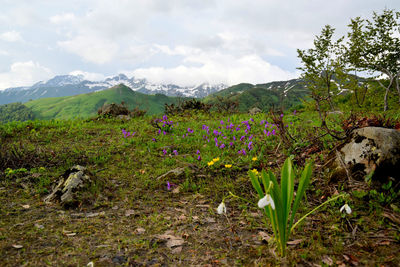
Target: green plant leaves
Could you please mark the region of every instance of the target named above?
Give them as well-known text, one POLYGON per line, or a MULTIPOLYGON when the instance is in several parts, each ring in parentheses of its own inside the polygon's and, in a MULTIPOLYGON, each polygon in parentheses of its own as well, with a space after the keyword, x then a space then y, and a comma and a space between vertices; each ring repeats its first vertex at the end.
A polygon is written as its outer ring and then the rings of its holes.
POLYGON ((291 217, 289 225, 289 229, 291 229, 292 225, 293 225, 294 217, 298 209, 301 199, 302 199, 306 189, 309 185, 312 172, 312 167, 313 163, 309 162, 305 167, 302 172, 297 191, 295 199, 293 204, 291 217))
POLYGON ((270 205, 265 206, 264 209, 266 215, 271 223, 274 232, 275 238, 282 256, 285 255, 286 246, 292 227, 295 214, 297 211, 301 200, 309 183, 312 172, 312 164, 311 162, 306 165, 301 175, 296 196, 292 207, 294 192, 295 171, 290 157, 286 159, 286 160, 281 170, 281 184, 279 185, 275 175, 270 171, 267 173, 264 169, 261 173, 261 181, 264 188, 261 186, 259 177, 253 172, 249 172, 251 183, 257 192, 259 197, 263 198, 266 194, 270 194, 275 204, 275 209, 272 209, 270 205))

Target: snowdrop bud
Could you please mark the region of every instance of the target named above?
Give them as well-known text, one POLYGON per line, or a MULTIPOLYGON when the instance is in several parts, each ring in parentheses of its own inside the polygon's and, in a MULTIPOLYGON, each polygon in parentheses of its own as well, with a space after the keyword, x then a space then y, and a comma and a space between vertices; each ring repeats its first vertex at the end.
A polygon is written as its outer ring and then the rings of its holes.
POLYGON ((221 214, 226 213, 226 207, 224 203, 225 202, 221 202, 218 207, 217 210, 218 214, 221 214))
POLYGON ((343 212, 344 209, 347 214, 351 214, 352 210, 351 210, 350 206, 347 205, 349 204, 347 204, 343 205, 340 209, 340 212, 343 212))

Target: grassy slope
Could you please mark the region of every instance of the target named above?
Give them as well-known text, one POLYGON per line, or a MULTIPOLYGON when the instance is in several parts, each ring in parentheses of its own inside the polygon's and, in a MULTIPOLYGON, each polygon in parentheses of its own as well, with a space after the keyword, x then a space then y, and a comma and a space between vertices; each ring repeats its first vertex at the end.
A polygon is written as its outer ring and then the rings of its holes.
MULTIPOLYGON (((345 202, 338 201, 312 215, 298 227, 291 237, 295 245, 289 245, 287 259, 274 256, 274 244, 261 241, 266 236, 272 236, 272 229, 265 221, 256 205, 257 201, 246 171, 253 168, 271 170, 276 173, 290 151, 283 149, 277 136, 266 137, 263 133, 264 125, 260 124, 266 117, 262 114, 253 117, 251 132, 245 134, 244 128, 234 133, 224 128, 228 120, 235 125, 242 125, 242 121, 251 119, 248 115, 192 114, 192 116, 179 116, 168 118, 176 124, 171 133, 157 135, 157 129, 151 126, 148 117, 132 119, 128 122, 110 120, 90 121, 38 121, 0 125, 0 154, 8 159, 0 169, 0 266, 30 265, 71 266, 84 266, 92 260, 95 266, 109 266, 115 263, 140 266, 157 264, 175 266, 204 265, 249 266, 310 265, 327 263, 364 266, 379 265, 397 266, 400 262, 400 250, 398 226, 382 214, 393 213, 389 205, 381 202, 380 197, 360 187, 360 181, 352 185, 345 176, 341 181, 332 182, 322 160, 336 143, 324 138, 325 150, 311 155, 319 166, 314 172, 311 186, 307 192, 307 201, 302 202, 299 213, 304 214, 338 191, 350 193, 348 201, 354 212, 349 216, 340 215, 339 209, 345 202), (63 172, 75 164, 85 165, 98 179, 106 181, 95 203, 66 211, 56 204, 45 205, 42 200, 63 172), (229 141, 233 135, 246 137, 243 142, 237 141, 234 148, 217 149, 213 141, 213 130, 222 131, 229 141), (158 237, 161 233, 182 237, 185 242, 180 253, 172 251, 158 237), (250 200, 253 204, 234 198, 226 198, 227 216, 217 215, 215 209, 229 191, 250 200), (238 155, 237 150, 243 147, 251 134, 255 148, 245 156, 238 155), (185 173, 180 176, 169 176, 163 179, 156 178, 177 167, 185 167, 185 173), (8 167, 15 169, 23 167, 28 171, 6 176, 4 170, 8 167), (136 131, 136 136, 124 139, 120 130, 136 131), (166 188, 167 180, 175 188, 179 185, 180 191, 176 194, 166 188), (203 125, 210 126, 210 142, 203 138, 205 132, 203 125), (219 161, 210 166, 206 163, 218 157, 219 161), (196 150, 200 150, 202 160, 198 162, 196 150), (224 168, 225 164, 233 164, 232 168, 224 168)), ((316 114, 301 114, 284 116, 286 122, 293 122, 288 129, 296 139, 314 134, 318 119, 316 114)), ((299 163, 304 162, 304 156, 298 154, 295 160, 299 163)), ((293 145, 300 149, 309 143, 303 142, 293 145)), ((218 141, 228 142, 221 136, 218 141)))
POLYGON ((218 97, 226 97, 233 101, 239 102, 239 111, 246 112, 253 107, 257 107, 267 113, 272 107, 280 107, 281 105, 286 109, 301 104, 301 100, 308 94, 308 90, 303 85, 300 80, 289 80, 291 81, 274 82, 254 85, 246 83, 235 85, 210 95, 205 98, 205 102, 210 103, 214 103, 218 102, 218 97), (284 97, 284 90, 289 89, 286 94, 284 97))
POLYGON ((119 85, 109 89, 92 93, 73 96, 39 99, 25 103, 26 107, 31 107, 37 119, 69 119, 78 117, 85 118, 95 115, 98 109, 104 104, 125 102, 126 106, 131 109, 138 107, 139 109, 146 110, 148 114, 159 114, 163 112, 165 103, 176 103, 178 98, 173 98, 162 95, 147 95, 133 91, 129 88, 123 85, 119 85))

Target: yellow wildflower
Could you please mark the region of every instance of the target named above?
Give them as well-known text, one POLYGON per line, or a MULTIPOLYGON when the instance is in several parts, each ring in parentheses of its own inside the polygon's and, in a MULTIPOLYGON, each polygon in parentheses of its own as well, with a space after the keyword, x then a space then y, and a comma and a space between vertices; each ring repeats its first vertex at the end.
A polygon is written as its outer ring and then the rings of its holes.
POLYGON ((258 170, 256 169, 252 169, 251 171, 255 174, 257 175, 258 174, 258 170))
POLYGON ((225 168, 231 168, 233 166, 231 164, 227 164, 226 163, 225 168))
POLYGON ((220 160, 220 158, 218 157, 216 158, 214 158, 213 161, 214 163, 220 160))
POLYGON ((253 161, 257 161, 257 157, 253 157, 252 159, 253 161))
POLYGON ((209 163, 208 161, 208 166, 210 166, 214 164, 214 161, 210 161, 209 163))

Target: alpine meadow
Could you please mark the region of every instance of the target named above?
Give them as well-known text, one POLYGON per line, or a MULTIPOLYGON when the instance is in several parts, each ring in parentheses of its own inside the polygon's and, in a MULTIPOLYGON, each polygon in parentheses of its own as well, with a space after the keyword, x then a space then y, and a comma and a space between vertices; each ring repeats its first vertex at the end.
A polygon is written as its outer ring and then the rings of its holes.
MULTIPOLYGON (((144 38, 153 33, 137 30, 138 24, 128 26, 138 32, 139 46, 129 48, 135 55, 115 54, 123 64, 124 60, 143 62, 163 52, 155 65, 147 68, 145 62, 129 77, 123 74, 110 78, 93 79, 73 74, 57 76, 46 82, 38 82, 31 86, 13 86, 0 92, 0 161, 0 266, 400 266, 400 12, 395 9, 383 8, 371 13, 351 11, 361 16, 347 19, 345 27, 339 28, 321 23, 308 46, 300 45, 291 52, 297 54, 296 77, 261 81, 251 79, 233 83, 209 82, 203 68, 199 75, 205 81, 194 86, 168 80, 164 83, 137 78, 143 73, 164 77, 163 71, 183 58, 188 67, 176 67, 165 76, 194 79, 185 69, 197 74, 197 65, 212 65, 210 75, 229 73, 233 77, 239 76, 234 67, 218 68, 204 60, 207 51, 222 63, 229 62, 210 45, 222 41, 216 38, 197 43, 189 39, 173 48, 156 44, 144 54, 144 38), (167 67, 160 64, 168 56, 174 57, 167 67), (188 49, 185 45, 191 41, 197 48, 188 49)), ((117 49, 112 43, 97 41, 109 18, 111 37, 123 36, 126 25, 111 21, 111 12, 118 7, 106 5, 95 27, 87 21, 98 15, 95 8, 82 20, 77 20, 79 12, 52 17, 53 24, 82 22, 77 39, 84 44, 89 37, 97 42, 72 48, 70 39, 60 40, 52 53, 68 50, 71 54, 62 64, 71 64, 84 52, 82 65, 119 71, 105 55, 96 50, 104 46, 109 53, 117 49), (89 33, 89 25, 99 30, 89 33)), ((182 15, 176 6, 158 3, 153 9, 158 19, 146 20, 141 16, 144 26, 177 27, 174 20, 163 23, 162 17, 182 15)), ((193 18, 193 22, 174 32, 155 31, 158 37, 177 42, 179 31, 190 28, 194 35, 205 30, 196 30, 204 19, 193 18)), ((238 16, 246 10, 234 9, 231 14, 252 32, 258 28, 238 16)), ((61 25, 57 34, 73 35, 77 32, 61 25)), ((195 8, 207 15, 219 5, 215 2, 210 9, 195 8)), ((275 49, 271 61, 286 60, 275 49)), ((241 41, 239 51, 245 50, 249 43, 241 41)), ((237 40, 226 32, 219 37, 237 40)), ((192 4, 188 1, 182 9, 188 12, 192 4)), ((1 40, 19 36, 2 34, 1 40)), ((0 58, 13 49, 3 51, 0 45, 0 58)), ((7 77, 0 73, 0 86, 7 77)), ((24 34, 21 42, 33 37, 24 34)), ((241 64, 255 58, 248 56, 241 64)), ((249 3, 249 9, 260 18, 249 3)), ((42 25, 49 32, 51 26, 42 25)), ((230 52, 228 44, 222 48, 230 52)), ((120 42, 118 49, 126 48, 120 42)))

